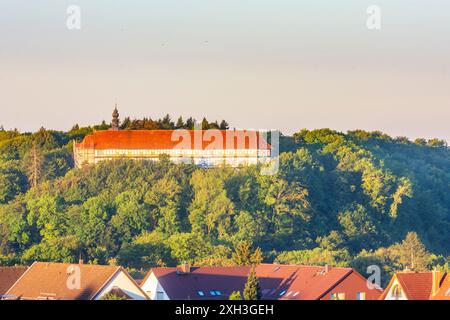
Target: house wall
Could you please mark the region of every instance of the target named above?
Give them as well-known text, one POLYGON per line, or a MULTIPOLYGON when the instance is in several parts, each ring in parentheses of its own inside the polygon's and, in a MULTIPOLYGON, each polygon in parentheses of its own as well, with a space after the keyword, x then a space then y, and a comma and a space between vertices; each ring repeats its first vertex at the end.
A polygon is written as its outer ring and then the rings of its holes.
POLYGON ((78 147, 74 147, 74 151, 75 167, 80 168, 85 164, 95 164, 102 161, 120 158, 126 158, 134 160, 158 160, 160 155, 168 154, 172 162, 179 163, 181 162, 188 163, 192 162, 197 165, 207 167, 212 167, 226 164, 235 167, 254 164, 266 160, 270 158, 270 150, 246 149, 202 150, 180 149, 156 150, 134 150, 122 149, 100 150, 78 147))
POLYGON ((113 277, 108 283, 96 296, 93 300, 99 300, 115 286, 119 288, 135 300, 148 300, 138 287, 138 285, 133 282, 124 272, 120 270, 113 277))
POLYGON ((167 294, 164 289, 161 285, 156 277, 152 272, 144 283, 143 283, 141 287, 145 293, 149 296, 151 300, 170 300, 169 296, 167 294), (158 292, 160 293, 158 296, 158 292))
POLYGON ((330 300, 332 294, 345 293, 345 300, 357 300, 357 293, 361 292, 365 292, 365 300, 377 300, 381 294, 381 290, 373 289, 369 289, 367 280, 359 274, 353 272, 348 276, 340 283, 323 297, 322 296, 321 300, 330 300))
POLYGON ((399 297, 394 297, 393 292, 394 287, 397 285, 398 285, 401 287, 399 283, 398 279, 394 279, 394 280, 391 285, 388 289, 388 293, 387 293, 385 298, 383 299, 386 300, 408 300, 404 292, 402 288, 402 296, 398 298, 399 297))

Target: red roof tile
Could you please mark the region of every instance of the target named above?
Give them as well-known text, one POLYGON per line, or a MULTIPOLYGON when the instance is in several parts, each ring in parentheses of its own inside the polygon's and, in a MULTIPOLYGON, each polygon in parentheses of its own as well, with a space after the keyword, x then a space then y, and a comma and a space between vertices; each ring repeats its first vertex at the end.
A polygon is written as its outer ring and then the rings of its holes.
POLYGON ((0 267, 0 295, 4 295, 10 288, 22 275, 27 269, 27 267, 0 267))
POLYGON ((432 292, 432 272, 419 272, 404 271, 395 274, 381 296, 380 297, 381 300, 385 299, 390 290, 395 279, 397 279, 400 285, 408 300, 429 300, 432 292))
POLYGON ((160 149, 165 150, 178 148, 176 149, 270 149, 270 145, 265 141, 260 133, 256 131, 242 130, 160 130, 122 130, 116 131, 111 130, 107 131, 96 131, 92 134, 85 137, 83 141, 77 144, 77 148, 114 149, 130 149, 134 150, 145 149, 160 149), (198 140, 201 143, 194 143, 198 140))
POLYGON ((106 285, 109 279, 121 269, 120 267, 82 264, 57 263, 35 262, 29 268, 15 284, 8 290, 7 295, 11 295, 25 299, 40 299, 45 298, 67 300, 88 300, 94 298, 97 293, 106 285), (73 265, 80 267, 81 277, 81 284, 79 289, 71 289, 67 287, 68 273, 68 268, 73 265))
MULTIPOLYGON (((324 272, 324 267, 316 266, 261 264, 256 267, 256 271, 260 284, 262 299, 279 300, 309 300, 320 299, 349 275, 355 273, 359 275, 364 284, 366 280, 351 268, 341 268, 333 267, 328 272, 324 272)), ((146 278, 153 272, 170 298, 175 300, 202 299, 212 300, 217 299, 227 299, 233 291, 243 291, 250 270, 249 266, 243 267, 211 267, 191 268, 191 272, 187 274, 177 274, 177 268, 155 268, 150 271, 146 278), (209 291, 220 291, 221 296, 212 295, 209 291), (203 292, 204 296, 199 295, 199 291, 203 292)), ((376 297, 382 292, 377 290, 376 297)))

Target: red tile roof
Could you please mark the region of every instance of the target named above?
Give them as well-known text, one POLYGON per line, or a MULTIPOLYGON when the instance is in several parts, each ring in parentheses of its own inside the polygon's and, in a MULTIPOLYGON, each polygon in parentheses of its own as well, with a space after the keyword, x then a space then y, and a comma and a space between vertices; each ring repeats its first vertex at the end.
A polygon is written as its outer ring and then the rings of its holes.
POLYGON ((398 280, 402 288, 409 300, 427 300, 430 298, 432 287, 432 272, 402 272, 396 274, 398 280))
MULTIPOLYGON (((350 268, 341 268, 333 267, 328 272, 324 272, 324 267, 316 266, 262 264, 257 266, 256 271, 260 284, 262 299, 279 300, 308 300, 321 299, 335 286, 351 274, 357 273, 365 285, 365 279, 354 270, 350 268)), ((211 267, 191 268, 191 272, 187 274, 177 274, 177 268, 155 268, 150 271, 146 278, 153 272, 169 297, 176 300, 203 299, 211 300, 218 299, 227 299, 233 291, 243 291, 250 270, 249 266, 243 267, 211 267), (221 296, 213 295, 209 291, 220 291, 221 296), (199 295, 199 291, 203 292, 204 296, 199 295)), ((376 298, 382 292, 377 290, 376 298)))
POLYGON ((116 131, 111 130, 107 131, 96 131, 92 134, 85 137, 83 141, 77 144, 77 148, 114 149, 130 149, 134 150, 145 149, 161 149, 165 150, 172 149, 241 149, 270 149, 270 145, 265 141, 260 133, 256 131, 242 130, 148 130, 122 130, 116 131), (198 139, 201 143, 193 143, 198 139))
POLYGON ((0 295, 4 295, 10 288, 22 275, 27 269, 27 267, 0 267, 0 295))
MULTIPOLYGON (((192 267, 189 274, 180 274, 178 268, 155 268, 151 269, 146 278, 153 272, 169 297, 173 300, 197 300, 202 298, 210 300, 226 299, 234 291, 242 291, 247 280, 250 269, 250 267, 204 267, 198 268, 192 267), (219 291, 221 295, 211 295, 210 290, 219 291), (204 292, 205 296, 201 298, 199 291, 204 292)), ((145 280, 141 283, 145 283, 146 279, 145 280)))
MULTIPOLYGON (((380 299, 385 299, 390 290, 393 283, 397 279, 405 295, 408 300, 428 300, 432 298, 433 274, 432 272, 423 272, 404 271, 395 274, 391 280, 389 284, 380 297, 380 299)), ((439 274, 438 282, 440 283, 444 274, 439 274)), ((444 292, 444 290, 440 290, 439 292, 444 292)))
POLYGON ((93 298, 122 267, 81 264, 57 263, 35 262, 9 290, 6 295, 11 295, 25 299, 43 299, 47 298, 51 299, 72 300, 88 300, 93 298), (80 289, 71 289, 67 287, 68 273, 68 267, 74 265, 80 267, 81 280, 80 289))

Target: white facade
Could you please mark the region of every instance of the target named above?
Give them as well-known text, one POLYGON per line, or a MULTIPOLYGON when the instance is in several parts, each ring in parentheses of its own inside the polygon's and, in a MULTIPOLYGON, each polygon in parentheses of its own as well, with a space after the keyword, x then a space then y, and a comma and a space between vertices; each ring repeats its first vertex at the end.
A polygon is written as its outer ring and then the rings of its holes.
POLYGON ((148 300, 148 299, 136 283, 127 276, 123 270, 120 270, 114 274, 114 275, 95 297, 94 300, 100 300, 103 296, 109 292, 115 287, 120 289, 134 300, 148 300))
POLYGON ((84 164, 96 164, 102 161, 122 158, 136 160, 148 160, 157 161, 161 155, 167 155, 175 163, 191 163, 203 167, 215 167, 225 164, 234 167, 263 163, 270 159, 271 151, 263 149, 230 149, 208 150, 184 149, 141 149, 137 150, 127 149, 104 149, 100 150, 94 149, 83 149, 74 147, 74 151, 76 167, 80 167, 84 164))
POLYGON ((152 272, 150 275, 141 286, 142 290, 148 295, 151 300, 170 300, 169 296, 168 296, 163 287, 162 287, 154 273, 152 272))
POLYGON ((400 284, 397 278, 395 278, 390 287, 388 292, 385 297, 384 300, 408 300, 403 289, 400 284))

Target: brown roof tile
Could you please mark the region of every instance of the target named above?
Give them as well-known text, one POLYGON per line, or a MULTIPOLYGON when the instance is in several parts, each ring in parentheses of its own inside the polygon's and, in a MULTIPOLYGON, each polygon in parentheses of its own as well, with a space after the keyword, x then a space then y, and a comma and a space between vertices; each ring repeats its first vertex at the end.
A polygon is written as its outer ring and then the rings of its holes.
POLYGON ((4 295, 9 289, 22 275, 27 269, 27 267, 0 267, 0 295, 4 295))
POLYGON ((22 299, 45 299, 78 300, 88 300, 94 298, 95 296, 115 273, 121 269, 120 267, 83 264, 55 263, 39 262, 35 262, 23 275, 6 294, 19 297, 22 299), (69 289, 67 285, 69 266, 79 266, 81 278, 80 289, 69 289))

